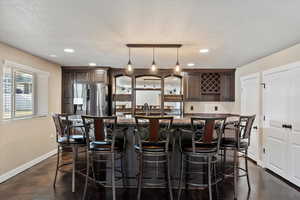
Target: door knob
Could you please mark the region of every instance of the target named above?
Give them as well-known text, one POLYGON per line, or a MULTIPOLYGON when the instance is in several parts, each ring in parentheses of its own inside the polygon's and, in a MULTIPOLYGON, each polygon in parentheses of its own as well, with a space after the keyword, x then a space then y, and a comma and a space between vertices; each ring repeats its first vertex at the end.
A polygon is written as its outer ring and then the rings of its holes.
POLYGON ((292 125, 286 125, 286 128, 291 129, 292 129, 292 125))
POLYGON ((285 128, 292 129, 292 125, 284 124, 283 123, 282 128, 285 128))
POLYGON ((287 128, 287 125, 286 124, 282 124, 282 128, 287 128))

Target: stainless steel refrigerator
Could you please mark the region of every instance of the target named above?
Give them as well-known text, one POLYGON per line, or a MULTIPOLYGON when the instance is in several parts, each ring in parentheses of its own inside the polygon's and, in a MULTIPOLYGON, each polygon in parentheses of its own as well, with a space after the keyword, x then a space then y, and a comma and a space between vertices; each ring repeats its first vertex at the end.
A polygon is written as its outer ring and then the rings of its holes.
POLYGON ((103 116, 107 116, 108 114, 108 87, 106 84, 102 83, 93 83, 89 84, 85 83, 74 83, 74 96, 73 100, 74 110, 74 114, 79 115, 84 115, 103 116))

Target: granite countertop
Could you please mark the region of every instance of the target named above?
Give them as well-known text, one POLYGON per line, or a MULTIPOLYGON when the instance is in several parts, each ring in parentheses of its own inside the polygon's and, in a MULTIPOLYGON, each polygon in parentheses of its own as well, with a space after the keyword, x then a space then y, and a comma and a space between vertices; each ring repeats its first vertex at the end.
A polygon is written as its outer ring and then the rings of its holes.
MULTIPOLYGON (((201 113, 197 114, 180 116, 174 116, 173 125, 177 126, 184 125, 190 125, 192 116, 193 117, 206 118, 225 118, 230 116, 234 116, 231 114, 220 114, 201 113)), ((135 118, 133 117, 118 117, 118 125, 126 125, 131 126, 135 125, 135 118)))

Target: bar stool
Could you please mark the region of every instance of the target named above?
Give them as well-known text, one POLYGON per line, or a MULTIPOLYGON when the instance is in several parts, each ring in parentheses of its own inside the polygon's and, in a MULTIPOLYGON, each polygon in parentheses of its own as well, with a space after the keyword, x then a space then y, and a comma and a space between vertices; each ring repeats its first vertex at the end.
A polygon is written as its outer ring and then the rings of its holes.
POLYGON ((251 187, 249 178, 248 163, 248 148, 250 144, 250 139, 252 127, 255 120, 256 115, 251 115, 253 116, 240 116, 239 119, 238 123, 236 125, 235 124, 233 129, 235 133, 235 137, 228 137, 224 136, 222 139, 221 146, 222 151, 223 149, 223 171, 224 177, 229 176, 233 176, 234 180, 234 199, 236 199, 238 190, 237 183, 237 178, 246 176, 247 178, 248 190, 251 191, 251 187), (231 150, 234 152, 233 169, 233 174, 226 174, 225 169, 226 171, 226 154, 227 150, 231 150), (245 160, 245 168, 242 168, 238 166, 238 159, 243 156, 245 160), (242 170, 245 174, 239 175, 238 170, 242 170), (240 157, 238 154, 238 153, 242 154, 240 157))
POLYGON ((179 185, 178 200, 180 200, 182 191, 184 177, 185 175, 185 180, 186 190, 189 186, 198 187, 207 187, 209 194, 209 199, 212 200, 212 185, 216 185, 216 189, 218 192, 217 184, 221 179, 217 177, 217 171, 216 167, 218 159, 218 154, 222 135, 223 125, 225 121, 225 118, 191 118, 191 122, 192 130, 187 130, 181 129, 180 133, 181 132, 179 140, 180 143, 181 157, 180 180, 179 185), (207 183, 200 183, 200 178, 207 179, 207 183), (206 177, 199 177, 199 175, 206 175, 206 177), (191 168, 190 165, 196 166, 198 167, 191 168))
POLYGON ((169 196, 170 200, 173 200, 173 195, 171 179, 170 168, 170 152, 172 149, 170 140, 173 132, 172 127, 173 117, 161 116, 135 116, 136 125, 135 136, 135 143, 134 147, 136 151, 139 165, 138 180, 138 190, 137 199, 140 200, 143 185, 154 186, 167 186, 169 190, 169 196), (145 177, 144 174, 147 165, 151 166, 151 169, 155 168, 155 175, 149 177, 145 177), (159 176, 159 172, 160 166, 163 166, 166 173, 164 173, 164 177, 159 176), (161 181, 161 179, 165 179, 165 181, 161 181))
POLYGON ((97 180, 94 164, 98 163, 105 167, 105 169, 98 169, 106 172, 107 169, 111 169, 111 181, 112 186, 113 200, 116 200, 116 180, 123 179, 123 185, 125 188, 126 170, 124 165, 125 159, 126 139, 124 133, 125 129, 117 129, 117 117, 113 116, 100 117, 88 116, 82 116, 83 123, 85 128, 86 136, 87 147, 86 162, 86 169, 84 190, 83 194, 82 199, 85 199, 87 191, 88 181, 91 180, 95 183, 105 186, 107 184, 106 177, 106 173, 102 174, 101 180, 97 180), (121 163, 120 167, 115 166, 117 161, 121 163), (115 172, 120 173, 121 177, 116 177, 115 172), (111 164, 111 168, 106 167, 107 162, 111 164), (90 167, 94 176, 90 177, 90 167))
POLYGON ((53 187, 55 188, 58 172, 59 171, 61 171, 61 168, 69 164, 72 164, 72 192, 75 192, 75 182, 76 162, 78 154, 78 147, 86 145, 85 138, 82 124, 73 124, 70 120, 70 115, 64 114, 53 114, 52 116, 55 126, 56 130, 57 152, 57 162, 54 181, 53 183, 53 187), (70 148, 72 148, 72 163, 64 163, 60 164, 61 155, 64 150, 70 148))

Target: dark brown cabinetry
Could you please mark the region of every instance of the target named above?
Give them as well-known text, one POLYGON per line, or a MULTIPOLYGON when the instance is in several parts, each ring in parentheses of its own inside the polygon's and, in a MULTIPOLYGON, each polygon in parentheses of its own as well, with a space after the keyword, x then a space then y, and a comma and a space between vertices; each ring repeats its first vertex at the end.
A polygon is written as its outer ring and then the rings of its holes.
POLYGON ((200 74, 196 73, 186 73, 184 76, 184 97, 186 101, 196 101, 200 100, 200 74))
POLYGON ((62 112, 65 113, 74 113, 74 107, 73 103, 74 95, 74 87, 73 87, 75 83, 87 83, 85 84, 94 83, 104 83, 109 84, 109 81, 107 73, 108 73, 108 69, 106 68, 95 68, 77 67, 62 67, 62 112))
POLYGON ((65 113, 73 113, 73 85, 75 78, 75 76, 74 72, 69 72, 63 71, 62 74, 62 112, 65 113))
POLYGON ((184 74, 184 100, 187 101, 235 101, 235 69, 224 69, 222 70, 187 70, 184 74))
MULTIPOLYGON (((186 102, 193 101, 197 102, 212 101, 235 101, 235 69, 184 69, 180 74, 174 74, 173 69, 164 69, 160 70, 156 73, 143 69, 135 69, 134 74, 127 74, 124 69, 108 68, 101 68, 97 67, 93 68, 81 67, 62 67, 62 112, 67 113, 74 113, 74 108, 73 101, 75 94, 73 86, 76 83, 106 83, 108 87, 108 93, 109 113, 116 110, 118 106, 123 108, 125 103, 126 112, 132 112, 137 105, 135 100, 136 90, 136 78, 146 76, 153 76, 157 78, 161 78, 161 85, 159 90, 162 94, 160 107, 163 108, 165 105, 167 111, 168 107, 173 107, 173 102, 186 102), (125 76, 130 82, 130 91, 118 93, 116 91, 116 78, 125 76), (180 93, 167 90, 168 80, 172 81, 175 76, 180 78, 179 83, 180 93)), ((124 84, 125 79, 121 84, 124 84)))

